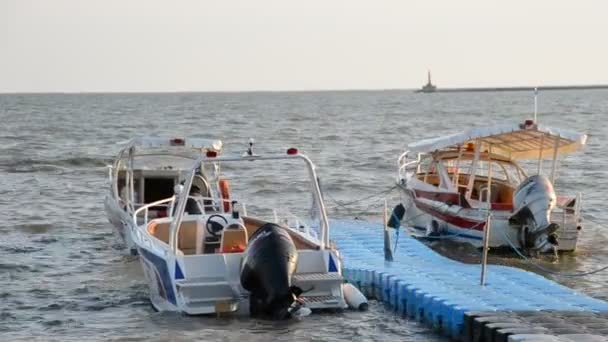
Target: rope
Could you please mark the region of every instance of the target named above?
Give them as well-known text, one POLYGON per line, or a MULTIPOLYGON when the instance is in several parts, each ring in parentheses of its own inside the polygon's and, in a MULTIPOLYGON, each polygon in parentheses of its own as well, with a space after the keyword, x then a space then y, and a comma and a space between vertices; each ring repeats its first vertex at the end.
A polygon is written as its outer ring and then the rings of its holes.
POLYGON ((516 248, 510 239, 509 239, 504 230, 502 232, 505 239, 509 244, 512 249, 525 261, 530 265, 538 269, 548 273, 560 276, 569 277, 576 277, 589 275, 601 272, 608 269, 608 266, 595 270, 587 272, 573 273, 566 273, 554 271, 537 264, 533 263, 530 259, 521 253, 518 248, 516 248))
POLYGON ((397 188, 397 184, 388 189, 380 191, 381 192, 374 193, 371 195, 347 202, 341 202, 335 199, 331 194, 327 193, 327 195, 332 202, 336 204, 336 205, 345 209, 349 210, 348 206, 357 203, 382 195, 386 195, 390 193, 395 189, 397 188))
POLYGON ((393 251, 393 255, 395 254, 397 249, 400 233, 401 224, 400 221, 394 212, 393 210, 391 213, 391 218, 394 218, 397 226, 393 228, 396 230, 396 237, 394 246, 393 251))

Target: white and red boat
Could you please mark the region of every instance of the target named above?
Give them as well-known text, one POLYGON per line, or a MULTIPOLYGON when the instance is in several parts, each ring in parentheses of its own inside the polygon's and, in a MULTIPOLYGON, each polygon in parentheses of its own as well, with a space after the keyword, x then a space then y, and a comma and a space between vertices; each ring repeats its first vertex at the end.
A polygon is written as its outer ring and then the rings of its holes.
POLYGON ((426 230, 427 235, 439 235, 446 238, 469 242, 478 247, 482 247, 484 231, 489 221, 490 228, 488 242, 490 247, 514 247, 528 252, 575 251, 579 232, 582 227, 580 212, 581 208, 581 195, 556 195, 554 184, 560 159, 563 155, 577 151, 586 144, 587 135, 560 129, 554 129, 537 124, 530 119, 520 124, 509 124, 483 128, 472 128, 460 133, 424 140, 408 145, 408 150, 398 158, 398 185, 405 194, 406 200, 400 211, 405 214, 404 220, 408 226, 426 230), (527 166, 531 175, 527 173, 522 166, 527 166))

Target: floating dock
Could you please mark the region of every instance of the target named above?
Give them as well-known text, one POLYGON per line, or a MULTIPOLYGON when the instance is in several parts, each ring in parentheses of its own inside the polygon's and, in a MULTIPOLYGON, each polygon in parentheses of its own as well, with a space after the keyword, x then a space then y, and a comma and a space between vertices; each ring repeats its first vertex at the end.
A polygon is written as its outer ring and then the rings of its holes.
POLYGON ((397 245, 392 263, 384 260, 384 249, 383 226, 379 223, 355 220, 347 221, 331 221, 331 237, 341 252, 343 273, 346 279, 359 288, 370 298, 374 298, 389 305, 398 313, 428 325, 454 340, 473 341, 608 341, 608 302, 586 296, 534 273, 511 267, 496 265, 488 265, 485 286, 480 286, 480 265, 464 264, 442 256, 402 231, 397 241, 393 236, 393 244, 397 245))

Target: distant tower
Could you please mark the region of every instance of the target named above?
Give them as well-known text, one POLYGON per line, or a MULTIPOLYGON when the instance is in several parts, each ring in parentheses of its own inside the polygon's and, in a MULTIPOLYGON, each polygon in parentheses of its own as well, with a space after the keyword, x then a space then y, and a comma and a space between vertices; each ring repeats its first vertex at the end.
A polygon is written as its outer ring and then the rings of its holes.
POLYGON ((431 73, 429 69, 427 72, 427 84, 425 85, 420 89, 415 92, 419 92, 426 93, 431 93, 436 91, 436 86, 432 84, 431 77, 431 73))

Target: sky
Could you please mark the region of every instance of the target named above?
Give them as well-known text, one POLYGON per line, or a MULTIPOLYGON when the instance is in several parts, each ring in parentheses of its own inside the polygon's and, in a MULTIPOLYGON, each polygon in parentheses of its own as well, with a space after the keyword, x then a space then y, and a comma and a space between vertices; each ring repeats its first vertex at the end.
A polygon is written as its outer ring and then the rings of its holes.
POLYGON ((425 83, 427 70, 431 70, 434 82, 440 87, 586 84, 608 84, 608 3, 604 0, 501 0, 298 0, 185 0, 167 1, 145 0, 0 0, 0 92, 78 92, 215 91, 361 89, 417 88, 425 83))

